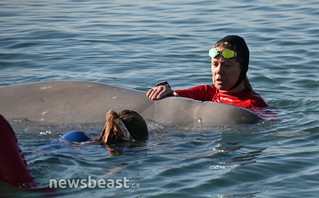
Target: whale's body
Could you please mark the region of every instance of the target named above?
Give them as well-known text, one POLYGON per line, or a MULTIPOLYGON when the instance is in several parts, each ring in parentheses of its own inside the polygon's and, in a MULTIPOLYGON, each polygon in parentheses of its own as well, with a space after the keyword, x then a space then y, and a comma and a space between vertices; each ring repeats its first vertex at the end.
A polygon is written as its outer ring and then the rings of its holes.
POLYGON ((170 97, 156 101, 151 101, 145 96, 145 92, 113 86, 94 82, 72 81, 56 81, 54 82, 48 82, 32 83, 2 87, 0 89, 0 113, 7 118, 23 118, 34 121, 45 123, 54 123, 58 124, 65 123, 90 123, 105 122, 105 114, 111 109, 118 112, 127 109, 134 110, 143 116, 145 120, 152 121, 167 126, 177 126, 181 125, 186 126, 193 125, 210 126, 236 124, 251 124, 259 122, 263 120, 260 116, 248 110, 238 107, 230 105, 210 102, 202 102, 189 99, 174 97, 170 97))

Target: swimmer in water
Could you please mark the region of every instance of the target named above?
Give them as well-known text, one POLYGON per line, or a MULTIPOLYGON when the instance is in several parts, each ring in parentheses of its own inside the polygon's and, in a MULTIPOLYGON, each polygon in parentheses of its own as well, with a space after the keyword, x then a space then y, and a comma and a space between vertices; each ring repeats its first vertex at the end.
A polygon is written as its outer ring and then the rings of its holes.
POLYGON ((259 94, 254 91, 246 75, 248 70, 249 58, 249 50, 245 41, 242 37, 235 35, 229 35, 216 42, 216 43, 209 51, 211 62, 212 81, 214 85, 201 85, 189 89, 177 90, 172 90, 167 82, 158 83, 154 88, 150 89, 146 95, 150 100, 158 100, 169 96, 184 97, 202 101, 211 101, 213 102, 229 104, 241 107, 257 112, 257 109, 262 108, 269 107, 268 105, 259 94))
MULTIPOLYGON (((27 189, 31 189, 34 191, 50 191, 52 190, 45 187, 36 189, 38 184, 33 177, 18 143, 15 133, 7 120, 0 114, 0 136, 1 134, 0 143, 0 181, 2 181, 12 185, 27 189)), ((111 110, 106 115, 106 124, 99 138, 95 140, 91 140, 86 134, 80 131, 69 132, 61 138, 62 141, 75 142, 98 142, 104 145, 116 144, 116 143, 136 141, 146 141, 148 138, 148 131, 147 126, 143 118, 137 112, 129 110, 123 110, 118 114, 111 110)))
POLYGON ((84 132, 80 131, 73 131, 66 134, 62 136, 61 140, 69 142, 88 142, 86 143, 98 142, 102 144, 114 144, 124 142, 130 142, 134 140, 137 141, 146 141, 148 138, 148 131, 146 123, 142 117, 137 112, 130 110, 123 110, 118 115, 115 111, 111 110, 106 114, 106 122, 101 134, 99 138, 92 141, 84 132))

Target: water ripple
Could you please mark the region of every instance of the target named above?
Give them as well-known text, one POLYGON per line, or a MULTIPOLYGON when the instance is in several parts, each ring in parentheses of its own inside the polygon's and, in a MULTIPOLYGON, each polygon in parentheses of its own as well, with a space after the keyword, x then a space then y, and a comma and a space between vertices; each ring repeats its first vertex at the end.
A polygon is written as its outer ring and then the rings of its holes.
MULTIPOLYGON (((47 184, 49 178, 82 178, 91 175, 97 178, 116 178, 129 177, 132 183, 137 183, 142 186, 137 189, 59 189, 69 197, 77 196, 158 197, 237 197, 273 197, 280 196, 313 197, 317 195, 316 183, 319 172, 313 159, 318 159, 318 101, 319 86, 318 59, 319 5, 314 1, 301 2, 296 0, 271 2, 263 0, 253 1, 238 1, 230 3, 211 1, 172 1, 166 0, 137 2, 125 0, 115 1, 81 1, 67 0, 19 1, 0 2, 0 86, 42 81, 61 80, 85 80, 111 84, 146 91, 160 80, 168 80, 174 89, 187 88, 201 84, 211 84, 210 60, 207 54, 210 47, 219 39, 228 34, 239 34, 246 39, 251 55, 248 76, 255 90, 263 96, 269 104, 277 109, 278 117, 277 121, 256 126, 240 126, 233 128, 164 128, 149 122, 151 137, 145 145, 131 146, 119 148, 106 148, 99 145, 79 146, 58 142, 59 137, 66 132, 75 129, 87 130, 93 138, 101 131, 99 124, 68 126, 41 126, 26 120, 12 121, 22 148, 34 175, 43 186, 47 184)), ((13 190, 5 188, 9 197, 13 190)), ((23 193, 13 194, 18 196, 23 193)))

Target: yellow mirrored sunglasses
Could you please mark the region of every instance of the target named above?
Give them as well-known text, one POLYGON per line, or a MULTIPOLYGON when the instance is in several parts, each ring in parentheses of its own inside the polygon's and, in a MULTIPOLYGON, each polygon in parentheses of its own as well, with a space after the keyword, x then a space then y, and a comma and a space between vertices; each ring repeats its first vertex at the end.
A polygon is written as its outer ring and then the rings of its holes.
POLYGON ((226 49, 222 51, 219 51, 215 48, 213 48, 209 50, 209 56, 213 58, 217 57, 220 53, 224 58, 228 59, 233 58, 237 56, 237 54, 234 50, 226 49))

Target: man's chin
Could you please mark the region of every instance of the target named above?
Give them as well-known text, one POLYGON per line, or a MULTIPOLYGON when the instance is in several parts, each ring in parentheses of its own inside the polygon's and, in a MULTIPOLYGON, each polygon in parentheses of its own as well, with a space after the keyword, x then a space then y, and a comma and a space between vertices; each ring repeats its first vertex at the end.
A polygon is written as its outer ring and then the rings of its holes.
POLYGON ((224 86, 220 85, 215 85, 215 86, 219 91, 224 92, 228 90, 228 88, 224 86))

